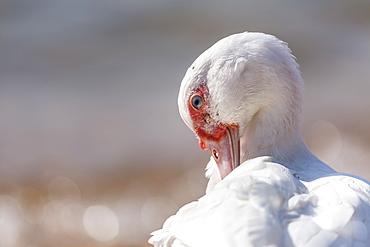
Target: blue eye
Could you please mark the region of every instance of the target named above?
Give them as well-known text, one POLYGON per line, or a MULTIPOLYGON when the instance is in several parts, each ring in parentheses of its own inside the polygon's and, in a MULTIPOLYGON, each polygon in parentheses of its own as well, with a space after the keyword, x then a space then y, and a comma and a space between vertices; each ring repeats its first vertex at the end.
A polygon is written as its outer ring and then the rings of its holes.
POLYGON ((193 109, 194 107, 197 111, 198 110, 202 107, 203 103, 203 98, 199 95, 195 95, 191 98, 191 102, 193 109))

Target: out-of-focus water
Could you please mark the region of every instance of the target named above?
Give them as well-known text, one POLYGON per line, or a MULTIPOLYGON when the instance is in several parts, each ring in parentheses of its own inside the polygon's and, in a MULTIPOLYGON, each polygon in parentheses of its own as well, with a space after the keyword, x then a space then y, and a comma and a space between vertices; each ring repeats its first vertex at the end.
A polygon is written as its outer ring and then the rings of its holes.
POLYGON ((299 62, 306 85, 305 104, 302 131, 310 148, 322 159, 339 171, 351 173, 370 179, 370 109, 370 69, 370 3, 364 0, 348 1, 300 1, 296 0, 266 1, 176 1, 172 0, 140 1, 54 0, 0 2, 1 43, 0 72, 0 216, 0 246, 144 246, 150 232, 161 226, 165 218, 176 211, 180 206, 202 195, 206 182, 202 175, 209 153, 200 151, 193 135, 182 122, 177 111, 177 96, 179 85, 187 67, 200 53, 224 36, 245 30, 271 33, 288 42, 299 62))

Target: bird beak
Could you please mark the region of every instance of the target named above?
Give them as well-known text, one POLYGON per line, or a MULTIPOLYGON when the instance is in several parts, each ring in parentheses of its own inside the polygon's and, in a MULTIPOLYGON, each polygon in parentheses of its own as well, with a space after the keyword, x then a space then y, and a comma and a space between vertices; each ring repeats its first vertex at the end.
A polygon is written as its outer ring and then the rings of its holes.
POLYGON ((214 140, 208 140, 204 141, 206 146, 210 151, 216 162, 222 179, 223 179, 238 166, 240 165, 240 147, 239 128, 236 126, 226 126, 226 130, 220 139, 216 141, 214 140))

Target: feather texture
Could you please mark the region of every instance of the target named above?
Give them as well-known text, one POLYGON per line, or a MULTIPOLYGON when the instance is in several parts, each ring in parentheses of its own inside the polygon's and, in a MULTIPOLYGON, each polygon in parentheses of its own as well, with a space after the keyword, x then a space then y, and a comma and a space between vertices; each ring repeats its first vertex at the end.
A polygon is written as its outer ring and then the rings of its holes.
MULTIPOLYGON (((370 218, 370 188, 369 184, 353 177, 337 174, 310 182, 302 182, 293 176, 289 170, 280 164, 274 163, 267 157, 260 157, 245 162, 212 188, 202 198, 183 207, 166 221, 162 229, 152 233, 153 235, 149 242, 156 246, 187 246, 195 247, 200 246, 293 246, 370 246, 370 236, 369 232, 370 218)), ((215 166, 214 161, 211 160, 209 166, 215 166)))
POLYGON ((199 137, 203 148, 208 140, 217 148, 211 151, 217 162, 212 157, 208 164, 206 174, 209 180, 205 196, 183 207, 166 221, 162 229, 153 232, 149 242, 158 247, 175 246, 201 247, 208 246, 233 247, 244 246, 298 246, 305 247, 336 246, 370 246, 370 184, 363 179, 352 175, 338 173, 315 157, 307 148, 299 131, 301 109, 304 85, 296 62, 287 45, 272 35, 245 32, 227 37, 219 41, 198 57, 187 71, 181 84, 178 101, 180 114, 184 121, 199 137), (226 164, 219 160, 218 150, 226 151, 227 164, 240 163, 238 159, 231 159, 240 146, 241 165, 227 173, 219 167, 226 164), (200 93, 202 97, 204 108, 195 109, 188 106, 191 96, 200 93), (215 137, 214 133, 230 133, 228 136, 215 137), (228 145, 225 138, 230 138, 230 142, 239 145, 228 145), (238 131, 236 139, 230 129, 238 131), (221 148, 213 143, 225 143, 221 148))

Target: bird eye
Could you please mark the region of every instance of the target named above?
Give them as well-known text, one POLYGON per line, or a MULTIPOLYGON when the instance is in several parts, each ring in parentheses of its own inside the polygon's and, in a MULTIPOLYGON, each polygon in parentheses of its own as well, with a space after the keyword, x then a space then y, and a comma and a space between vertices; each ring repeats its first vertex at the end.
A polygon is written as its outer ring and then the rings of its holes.
POLYGON ((198 110, 202 107, 203 103, 203 98, 199 95, 194 95, 191 99, 191 103, 194 109, 195 108, 197 110, 198 110))

